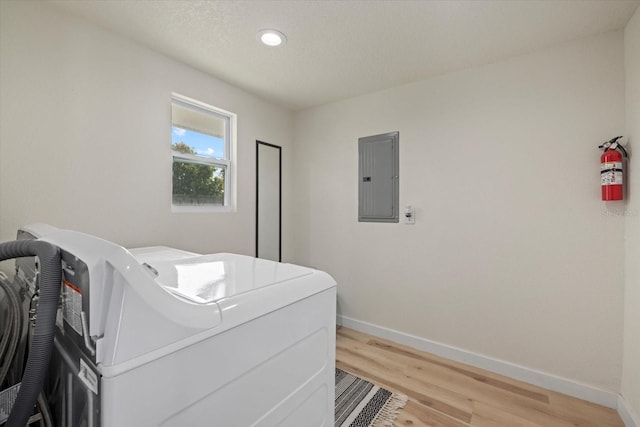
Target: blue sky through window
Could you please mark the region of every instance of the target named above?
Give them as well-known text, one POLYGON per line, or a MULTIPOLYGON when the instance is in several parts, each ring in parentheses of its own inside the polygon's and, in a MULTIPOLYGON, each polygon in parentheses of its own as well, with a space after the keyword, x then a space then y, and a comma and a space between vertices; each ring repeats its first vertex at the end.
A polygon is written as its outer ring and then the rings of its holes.
POLYGON ((199 156, 217 158, 223 159, 225 157, 224 148, 224 141, 220 138, 173 126, 172 127, 172 144, 182 142, 194 149, 199 156))

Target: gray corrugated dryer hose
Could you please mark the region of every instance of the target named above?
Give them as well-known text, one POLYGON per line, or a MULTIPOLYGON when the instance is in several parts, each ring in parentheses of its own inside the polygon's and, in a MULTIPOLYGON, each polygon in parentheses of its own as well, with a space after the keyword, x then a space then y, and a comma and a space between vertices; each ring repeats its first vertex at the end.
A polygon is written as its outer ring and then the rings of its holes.
POLYGON ((29 417, 32 413, 46 376, 52 352, 61 280, 61 265, 59 248, 47 242, 29 240, 0 243, 0 261, 19 257, 38 256, 40 268, 39 302, 37 309, 37 319, 26 366, 19 392, 7 422, 7 427, 24 427, 29 417))

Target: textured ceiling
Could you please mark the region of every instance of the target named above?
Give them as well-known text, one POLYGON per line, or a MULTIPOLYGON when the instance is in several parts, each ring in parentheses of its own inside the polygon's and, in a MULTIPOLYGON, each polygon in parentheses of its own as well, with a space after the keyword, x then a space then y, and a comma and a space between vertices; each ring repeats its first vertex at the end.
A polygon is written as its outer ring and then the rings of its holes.
POLYGON ((298 110, 423 79, 449 71, 487 63, 542 48, 556 43, 622 28, 633 14, 640 0, 597 0, 459 1, 455 0, 437 1, 331 1, 187 1, 175 0, 81 1, 55 0, 50 2, 150 48, 290 109, 298 110), (276 28, 287 34, 288 42, 283 48, 266 48, 256 42, 256 32, 263 28, 276 28))

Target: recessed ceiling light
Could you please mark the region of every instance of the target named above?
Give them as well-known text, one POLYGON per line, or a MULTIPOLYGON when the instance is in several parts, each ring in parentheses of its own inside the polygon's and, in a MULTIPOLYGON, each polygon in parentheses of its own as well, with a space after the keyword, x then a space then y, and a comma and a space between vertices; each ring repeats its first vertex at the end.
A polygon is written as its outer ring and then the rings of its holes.
POLYGON ((280 46, 285 44, 287 40, 285 35, 281 32, 277 30, 269 29, 262 29, 257 34, 257 40, 264 45, 270 47, 275 47, 280 46))

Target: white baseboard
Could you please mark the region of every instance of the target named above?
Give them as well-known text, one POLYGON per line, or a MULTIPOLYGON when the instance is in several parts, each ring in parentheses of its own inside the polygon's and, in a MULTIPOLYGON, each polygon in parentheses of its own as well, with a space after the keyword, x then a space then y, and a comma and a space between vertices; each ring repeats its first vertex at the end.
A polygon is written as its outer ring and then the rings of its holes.
POLYGON ((619 395, 617 409, 626 427, 640 427, 640 417, 634 411, 623 397, 619 395))
MULTIPOLYGON (((502 375, 550 390, 558 392, 614 409, 620 409, 620 396, 616 393, 599 389, 592 386, 491 357, 426 339, 344 316, 337 315, 337 324, 420 350, 502 375)), ((626 427, 640 427, 637 423, 635 424, 627 424, 626 427)), ((630 414, 627 404, 624 409, 630 414)), ((629 419, 634 418, 629 414, 629 419)))

